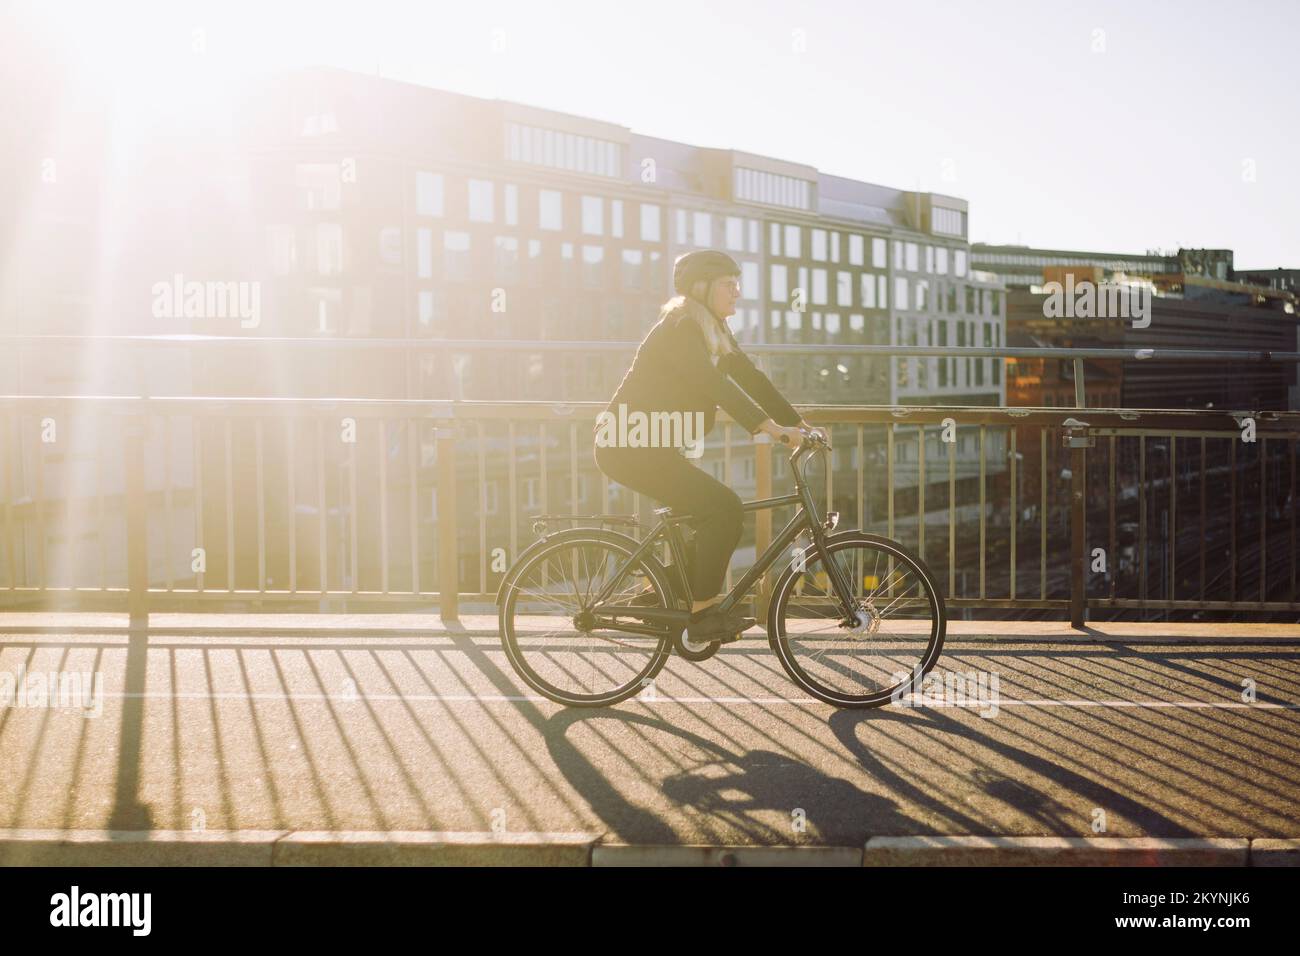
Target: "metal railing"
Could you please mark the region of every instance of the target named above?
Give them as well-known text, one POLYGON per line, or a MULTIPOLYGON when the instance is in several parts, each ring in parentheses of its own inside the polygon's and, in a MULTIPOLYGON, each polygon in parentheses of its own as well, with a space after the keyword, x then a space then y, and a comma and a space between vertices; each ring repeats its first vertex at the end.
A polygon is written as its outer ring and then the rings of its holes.
MULTIPOLYGON (((487 601, 531 530, 530 514, 561 511, 599 513, 627 505, 641 515, 644 503, 597 472, 591 457, 592 424, 603 403, 0 396, 4 545, 0 555, 0 603, 7 607, 114 607, 134 613, 195 606, 274 607, 312 601, 357 608, 433 606, 447 619, 457 618, 461 600, 487 601)), ((950 607, 1065 610, 1081 626, 1088 608, 1296 613, 1295 459, 1300 413, 1152 410, 913 406, 800 406, 810 422, 831 426, 837 456, 825 472, 825 495, 844 520, 906 541, 936 570, 950 607), (1255 441, 1242 440, 1248 417, 1255 441), (1164 455, 1157 470, 1146 459, 1164 455)), ((701 459, 747 497, 768 497, 783 478, 784 457, 720 417, 720 435, 701 459)), ((758 515, 752 538, 756 554, 771 540, 771 512, 758 515)))

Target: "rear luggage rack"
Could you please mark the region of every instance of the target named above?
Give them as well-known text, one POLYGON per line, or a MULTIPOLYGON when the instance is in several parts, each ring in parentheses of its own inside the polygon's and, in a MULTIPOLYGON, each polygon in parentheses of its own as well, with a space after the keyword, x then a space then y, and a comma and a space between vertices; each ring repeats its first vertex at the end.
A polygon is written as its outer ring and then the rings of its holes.
POLYGON ((637 527, 640 523, 639 518, 633 514, 626 515, 614 514, 540 514, 531 516, 533 533, 542 534, 547 533, 548 525, 557 524, 568 528, 585 526, 579 522, 595 522, 597 527, 605 525, 612 525, 637 527))

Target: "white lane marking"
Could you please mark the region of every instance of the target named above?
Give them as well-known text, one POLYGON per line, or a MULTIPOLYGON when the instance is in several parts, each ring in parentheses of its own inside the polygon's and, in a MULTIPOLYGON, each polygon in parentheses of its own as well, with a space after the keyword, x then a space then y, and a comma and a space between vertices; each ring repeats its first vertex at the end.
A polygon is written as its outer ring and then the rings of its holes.
MULTIPOLYGON (((429 701, 452 702, 550 702, 541 695, 397 694, 244 693, 240 692, 103 692, 103 698, 123 699, 258 700, 336 701, 349 704, 364 701, 429 701)), ((1184 708, 1277 710, 1300 709, 1300 703, 1252 703, 1225 701, 1151 701, 1030 699, 1026 700, 997 700, 995 706, 1155 708, 1184 708)), ((815 698, 751 697, 666 697, 661 694, 654 699, 629 698, 626 702, 648 704, 821 704, 815 698)), ((992 702, 973 701, 964 705, 943 705, 896 702, 885 706, 910 710, 967 708, 975 710, 987 708, 992 702)), ((48 709, 0 704, 0 711, 48 709)))

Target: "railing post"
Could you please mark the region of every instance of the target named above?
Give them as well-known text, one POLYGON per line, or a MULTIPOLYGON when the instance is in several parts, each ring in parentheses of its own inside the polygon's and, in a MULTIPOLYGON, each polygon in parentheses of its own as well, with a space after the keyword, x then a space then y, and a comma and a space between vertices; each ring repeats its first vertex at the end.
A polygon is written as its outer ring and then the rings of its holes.
POLYGON ((458 565, 458 538, 456 476, 456 445, 455 428, 449 423, 435 427, 435 437, 437 461, 437 492, 438 514, 436 519, 439 569, 439 615, 444 623, 458 623, 459 572, 458 565))
POLYGON ((129 623, 131 627, 148 626, 148 588, 149 584, 147 540, 147 496, 144 461, 144 445, 148 427, 148 418, 142 415, 125 418, 123 426, 124 452, 124 476, 129 623))
MULTIPOLYGON (((772 497, 772 439, 763 432, 754 436, 755 450, 755 462, 756 498, 761 499, 772 497)), ((755 561, 771 543, 772 509, 763 509, 756 512, 755 535, 755 561)), ((761 623, 766 617, 770 583, 769 574, 763 574, 758 582, 754 600, 755 616, 761 623)))
POLYGON ((1087 433, 1088 424, 1073 418, 1068 418, 1062 423, 1065 430, 1062 443, 1070 450, 1071 494, 1071 530, 1070 619, 1072 627, 1083 629, 1086 611, 1086 495, 1086 450, 1094 441, 1087 433))

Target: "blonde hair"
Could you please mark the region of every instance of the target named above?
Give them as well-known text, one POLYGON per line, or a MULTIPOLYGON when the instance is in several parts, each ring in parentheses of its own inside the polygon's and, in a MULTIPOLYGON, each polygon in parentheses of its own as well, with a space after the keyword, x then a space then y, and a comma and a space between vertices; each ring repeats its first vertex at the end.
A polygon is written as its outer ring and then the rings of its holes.
POLYGON ((664 304, 663 309, 664 313, 676 313, 679 321, 684 317, 688 316, 695 321, 702 333, 711 356, 718 357, 736 352, 730 336, 722 327, 723 320, 719 319, 703 302, 708 299, 713 280, 699 280, 691 286, 691 296, 677 295, 664 304))

